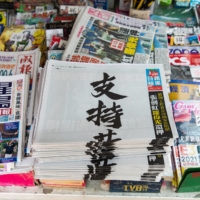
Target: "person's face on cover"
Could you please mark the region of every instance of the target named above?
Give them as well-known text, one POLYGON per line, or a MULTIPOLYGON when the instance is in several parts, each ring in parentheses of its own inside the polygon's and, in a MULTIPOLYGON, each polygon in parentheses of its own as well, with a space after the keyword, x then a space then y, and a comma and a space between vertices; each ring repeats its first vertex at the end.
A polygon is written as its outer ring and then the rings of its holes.
POLYGON ((11 140, 8 144, 10 147, 12 145, 12 141, 11 140))

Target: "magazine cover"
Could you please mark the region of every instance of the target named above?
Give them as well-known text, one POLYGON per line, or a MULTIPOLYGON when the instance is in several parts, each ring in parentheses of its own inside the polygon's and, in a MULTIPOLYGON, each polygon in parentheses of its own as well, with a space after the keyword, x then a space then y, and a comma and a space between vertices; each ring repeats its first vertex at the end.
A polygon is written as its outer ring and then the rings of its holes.
POLYGON ((8 15, 7 17, 7 11, 5 10, 0 10, 0 24, 2 24, 4 26, 8 25, 7 24, 7 19, 8 15))
POLYGON ((181 144, 178 146, 180 157, 181 169, 182 175, 183 175, 186 169, 191 168, 195 168, 200 167, 200 146, 193 144, 181 144))
POLYGON ((56 17, 57 11, 58 10, 54 9, 52 10, 46 10, 41 12, 33 13, 29 12, 25 13, 27 12, 20 13, 22 12, 17 12, 16 17, 15 24, 17 25, 21 25, 25 24, 30 25, 34 25, 38 23, 46 23, 51 22, 51 20, 55 15, 56 17))
MULTIPOLYGON (((37 28, 34 26, 17 25, 19 26, 6 27, 2 33, 0 37, 0 51, 28 51, 33 50, 39 48, 42 53, 41 56, 40 62, 40 66, 44 66, 46 61, 46 53, 45 55, 46 47, 46 42, 45 37, 46 39, 45 30, 42 28, 37 28)), ((41 27, 43 27, 43 24, 40 24, 41 27)))
POLYGON ((68 39, 74 24, 74 22, 53 22, 51 23, 47 23, 46 26, 46 30, 53 29, 63 29, 63 36, 67 41, 68 39))
POLYGON ((62 50, 49 50, 48 53, 48 59, 61 60, 62 55, 64 51, 62 50))
POLYGON ((32 2, 28 1, 30 2, 15 2, 14 5, 14 9, 19 12, 32 12, 30 13, 40 12, 46 10, 53 10, 54 8, 54 4, 52 3, 46 3, 36 2, 32 2), (39 8, 41 9, 38 9, 39 8))
POLYGON ((7 77, 1 77, 0 86, 0 163, 15 162, 20 162, 22 157, 22 153, 23 151, 22 146, 24 139, 23 139, 25 132, 24 126, 25 122, 24 116, 26 112, 28 86, 27 83, 27 79, 28 75, 19 75, 7 77))
POLYGON ((170 92, 169 95, 170 101, 177 100, 200 100, 200 94, 199 89, 200 83, 198 82, 179 80, 171 80, 169 83, 170 88, 170 92))
POLYGON ((195 143, 200 141, 200 101, 190 100, 179 100, 177 101, 172 101, 172 104, 174 119, 177 129, 179 136, 179 143, 195 143))
POLYGON ((176 177, 177 185, 177 187, 180 182, 182 178, 181 168, 180 163, 180 157, 179 153, 178 146, 173 146, 172 149, 172 154, 174 155, 172 155, 174 159, 175 169, 176 177))
POLYGON ((118 25, 115 21, 115 16, 110 12, 95 9, 90 7, 86 7, 86 9, 82 13, 82 18, 77 22, 76 27, 73 31, 73 34, 77 35, 77 38, 70 39, 68 44, 70 48, 66 48, 65 52, 63 54, 62 60, 75 62, 108 63, 144 63, 148 63, 150 55, 151 48, 155 32, 155 28, 153 31, 149 25, 149 31, 145 31, 140 29, 129 28, 124 25, 118 25))
POLYGON ((169 53, 171 69, 172 73, 171 75, 171 79, 181 80, 185 80, 192 81, 193 77, 192 77, 190 68, 191 66, 195 66, 194 68, 198 66, 199 66, 200 62, 200 55, 199 57, 200 52, 200 48, 198 47, 192 46, 194 47, 188 46, 169 46, 169 53))

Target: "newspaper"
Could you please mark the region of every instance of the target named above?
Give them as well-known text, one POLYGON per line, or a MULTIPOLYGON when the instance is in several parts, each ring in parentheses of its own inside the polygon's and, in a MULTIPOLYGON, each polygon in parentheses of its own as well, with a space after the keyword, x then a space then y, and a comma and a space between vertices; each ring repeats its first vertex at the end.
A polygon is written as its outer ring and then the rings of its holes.
POLYGON ((117 24, 125 26, 129 28, 135 28, 143 30, 148 30, 150 25, 153 32, 154 29, 155 31, 155 33, 153 45, 152 45, 150 57, 149 64, 162 64, 164 65, 165 73, 167 74, 171 74, 169 59, 168 52, 168 42, 166 30, 166 23, 162 22, 155 21, 149 20, 143 20, 125 16, 113 13, 113 14, 115 17, 115 21, 117 24), (155 26, 155 30, 154 28, 155 26))
MULTIPOLYGON (((152 144, 161 138, 168 138, 173 140, 174 135, 177 135, 175 125, 172 119, 171 107, 168 98, 165 82, 165 76, 163 73, 162 65, 134 65, 118 64, 97 65, 84 63, 71 63, 67 62, 50 60, 46 68, 48 69, 45 73, 44 85, 42 91, 42 97, 40 98, 39 113, 35 132, 36 136, 33 146, 44 143, 51 144, 51 143, 64 144, 76 144, 80 142, 83 144, 91 139, 95 133, 95 129, 98 133, 98 126, 92 123, 88 126, 86 118, 90 121, 89 112, 89 106, 91 105, 95 108, 99 102, 101 104, 100 98, 96 103, 95 98, 89 99, 88 95, 92 93, 91 92, 88 86, 93 82, 106 78, 108 73, 112 78, 116 77, 115 84, 115 91, 122 95, 112 98, 125 98, 127 95, 127 100, 120 100, 120 104, 123 108, 123 112, 126 112, 126 118, 121 120, 127 125, 121 127, 121 123, 116 126, 122 128, 117 131, 120 138, 119 144, 132 144, 145 146, 153 140, 152 144), (154 109, 154 101, 149 99, 152 91, 156 90, 154 95, 160 94, 154 98, 156 98, 156 105, 158 101, 162 104, 162 109, 159 114, 168 118, 167 122, 160 127, 163 129, 156 129, 155 121, 152 120, 152 115, 156 114, 148 108, 154 109), (143 103, 143 109, 147 111, 145 114, 141 112, 140 108, 141 104, 141 99, 138 94, 142 95, 143 103), (82 129, 72 125, 78 120, 80 120, 82 129), (57 98, 56 97, 66 96, 71 98, 57 98), (73 117, 66 114, 69 112, 73 113, 73 117), (61 136, 59 137, 55 136, 56 131, 61 136), (48 133, 49 137, 46 137, 43 133, 48 133), (55 115, 59 109, 60 115, 55 115), (129 95, 137 92, 137 95, 129 95), (46 108, 52 106, 51 110, 46 108), (130 84, 135 87, 129 87, 130 84), (88 115, 86 111, 88 107, 88 115), (165 110, 163 107, 165 103, 165 110), (70 76, 72 78, 66 78, 70 76), (133 137, 133 131, 135 134, 133 137)), ((101 100, 107 102, 109 106, 112 106, 113 101, 105 98, 106 94, 101 100)), ((100 129, 104 130, 103 126, 100 126, 100 129)))
POLYGON ((62 60, 74 62, 101 63, 139 63, 144 64, 149 62, 150 53, 155 33, 155 28, 151 26, 146 27, 149 30, 143 30, 135 28, 128 27, 125 25, 121 25, 116 23, 116 16, 111 12, 100 10, 95 9, 90 7, 86 7, 84 11, 79 15, 78 20, 74 25, 71 35, 75 36, 77 37, 70 37, 68 45, 62 56, 62 60))
POLYGON ((1 52, 0 59, 0 76, 12 76, 18 74, 30 74, 30 80, 29 97, 27 115, 27 125, 31 125, 33 117, 34 100, 35 96, 35 92, 37 77, 37 71, 39 66, 40 58, 41 53, 40 52, 38 48, 36 49, 31 51, 15 52, 1 52))
POLYGON ((0 157, 0 163, 13 162, 20 162, 22 157, 22 153, 24 152, 25 128, 25 119, 24 117, 26 113, 29 83, 29 76, 24 74, 20 74, 22 75, 18 75, 6 77, 1 77, 0 84, 0 150, 1 148, 0 157))

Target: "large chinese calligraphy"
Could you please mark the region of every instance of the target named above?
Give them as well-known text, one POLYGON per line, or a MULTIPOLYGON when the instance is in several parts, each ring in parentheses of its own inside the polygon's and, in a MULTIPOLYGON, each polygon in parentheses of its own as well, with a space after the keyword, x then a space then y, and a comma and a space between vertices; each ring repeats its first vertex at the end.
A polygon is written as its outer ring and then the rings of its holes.
MULTIPOLYGON (((95 141, 91 141, 86 144, 87 149, 86 154, 91 156, 91 165, 88 165, 88 174, 85 174, 84 177, 85 180, 89 179, 94 180, 102 180, 106 178, 111 172, 111 167, 117 164, 113 163, 108 164, 108 160, 111 160, 116 157, 114 153, 115 147, 115 143, 121 140, 120 138, 112 138, 118 134, 111 129, 107 129, 108 133, 107 134, 101 133, 94 137, 95 141)), ((113 107, 109 108, 99 99, 97 108, 93 108, 86 111, 90 116, 86 118, 88 122, 93 121, 96 126, 100 126, 103 125, 110 128, 114 128, 118 129, 122 126, 120 117, 123 115, 123 110, 120 105, 117 105, 116 102, 113 102, 113 107)), ((98 94, 96 95, 92 94, 93 97, 97 98, 103 96, 101 95, 105 95, 113 100, 117 100, 122 99, 128 97, 121 95, 117 94, 110 91, 110 89, 114 87, 114 85, 111 81, 115 80, 115 76, 111 77, 106 73, 103 74, 103 80, 91 83, 94 89, 98 94)))

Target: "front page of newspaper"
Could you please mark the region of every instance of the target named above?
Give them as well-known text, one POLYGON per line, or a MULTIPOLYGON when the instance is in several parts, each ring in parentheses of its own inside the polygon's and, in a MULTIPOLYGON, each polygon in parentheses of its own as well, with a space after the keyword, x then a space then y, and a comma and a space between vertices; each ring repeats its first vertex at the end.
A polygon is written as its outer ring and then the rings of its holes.
POLYGON ((106 11, 96 9, 88 7, 83 11, 81 19, 80 17, 78 22, 75 24, 76 28, 74 28, 73 33, 76 37, 70 38, 68 45, 62 56, 62 60, 75 62, 98 63, 138 63, 144 64, 149 62, 150 53, 155 33, 155 28, 151 26, 148 26, 148 30, 143 30, 135 28, 129 28, 125 25, 121 25, 116 23, 116 18, 113 14, 106 11))
POLYGON ((0 76, 10 76, 18 74, 30 74, 30 78, 29 97, 27 115, 27 125, 30 125, 32 122, 35 93, 35 89, 37 80, 37 73, 39 65, 41 52, 40 54, 39 48, 31 51, 15 52, 1 52, 0 61, 0 76))

